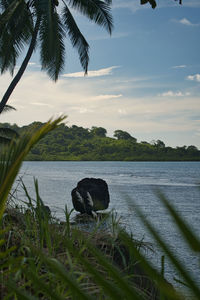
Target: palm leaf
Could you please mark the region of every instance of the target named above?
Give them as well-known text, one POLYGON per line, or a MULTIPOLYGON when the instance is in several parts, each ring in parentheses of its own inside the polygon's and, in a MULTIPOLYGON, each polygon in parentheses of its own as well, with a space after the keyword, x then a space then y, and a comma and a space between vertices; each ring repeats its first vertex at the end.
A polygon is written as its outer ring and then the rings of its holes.
POLYGON ((89 60, 89 46, 87 42, 82 34, 79 29, 68 7, 67 8, 66 4, 63 10, 63 23, 64 23, 69 37, 73 46, 73 47, 77 48, 81 64, 86 74, 87 72, 89 60))
MULTIPOLYGON (((72 295, 76 295, 77 299, 93 300, 92 299, 92 297, 83 291, 79 283, 58 260, 53 258, 50 258, 43 254, 42 252, 35 249, 35 251, 33 248, 33 250, 37 256, 38 255, 41 259, 49 268, 57 278, 63 282, 71 291, 72 295)), ((31 276, 33 275, 32 273, 31 276)))
POLYGON ((9 105, 5 105, 4 109, 3 109, 2 113, 4 113, 8 112, 12 110, 16 110, 13 106, 9 105))
POLYGON ((3 12, 0 16, 0 27, 2 31, 3 25, 5 25, 13 15, 15 11, 20 4, 20 3, 24 1, 25 0, 20 0, 16 1, 13 0, 9 1, 1 1, 0 4, 1 10, 3 10, 3 12))
POLYGON ((25 44, 28 43, 31 35, 32 34, 33 22, 30 12, 25 1, 23 0, 19 0, 17 1, 10 1, 11 3, 9 7, 5 7, 5 11, 3 13, 0 17, 0 22, 1 26, 0 33, 0 63, 1 73, 3 73, 9 69, 12 75, 16 64, 16 60, 23 49, 25 44), (8 8, 14 5, 14 7, 12 10, 8 8))
POLYGON ((74 8, 94 22, 99 25, 105 27, 106 30, 111 34, 113 26, 113 22, 112 17, 110 13, 110 1, 94 0, 69 0, 69 5, 73 8, 74 8))
POLYGON ((62 71, 64 64, 64 52, 65 54, 64 37, 65 35, 61 21, 57 12, 52 7, 51 13, 43 14, 41 22, 39 37, 40 37, 41 45, 40 49, 42 69, 47 71, 50 77, 56 81, 60 72, 62 71))
MULTIPOLYGON (((24 272, 29 280, 31 280, 32 284, 34 285, 36 289, 44 293, 47 298, 48 295, 49 299, 61 300, 65 300, 66 299, 55 290, 57 289, 53 290, 52 289, 52 285, 49 284, 43 280, 39 277, 37 272, 33 270, 29 269, 30 270, 24 270, 24 272)), ((20 290, 22 289, 18 289, 18 291, 20 290)))
POLYGON ((140 300, 145 299, 139 291, 131 284, 124 278, 123 274, 114 264, 104 257, 104 254, 97 249, 92 243, 86 240, 83 234, 79 231, 74 231, 73 233, 80 241, 81 235, 84 242, 84 246, 95 258, 98 262, 105 270, 110 276, 110 281, 102 274, 98 271, 94 265, 92 265, 88 259, 83 257, 82 252, 74 249, 73 244, 69 241, 67 244, 68 249, 74 254, 81 264, 83 264, 87 272, 92 275, 97 284, 102 287, 102 288, 107 294, 112 299, 131 299, 140 300))
POLYGON ((120 231, 119 238, 128 246, 130 253, 131 256, 133 260, 137 260, 139 264, 143 269, 145 272, 149 277, 149 278, 155 282, 160 292, 165 295, 167 299, 178 300, 182 300, 184 299, 182 295, 176 292, 176 291, 173 287, 168 284, 167 283, 163 276, 162 271, 160 274, 158 271, 155 267, 153 267, 150 261, 138 250, 133 241, 130 235, 129 235, 124 231, 120 231))
POLYGON ((10 128, 6 128, 0 127, 0 134, 4 136, 2 137, 6 136, 4 137, 9 138, 10 135, 11 139, 13 137, 18 137, 19 135, 16 131, 10 128))
POLYGON ((8 288, 12 291, 12 295, 13 294, 16 296, 12 299, 28 300, 37 300, 39 299, 31 295, 25 291, 22 290, 18 288, 16 284, 13 280, 9 280, 7 284, 8 288))
MULTIPOLYGON (((178 259, 170 249, 168 245, 162 238, 158 233, 157 231, 150 223, 145 217, 139 208, 138 208, 135 204, 134 209, 141 219, 143 223, 150 233, 151 233, 155 240, 168 257, 172 263, 184 280, 187 286, 188 284, 189 288, 193 294, 198 300, 200 293, 200 289, 196 283, 186 269, 182 266, 182 262, 178 259)), ((133 207, 134 206, 130 206, 130 208, 133 207)))
POLYGON ((11 139, 7 137, 3 136, 0 136, 0 144, 9 144, 11 141, 11 139))
POLYGON ((45 135, 51 130, 55 128, 65 117, 60 117, 54 121, 50 120, 43 126, 39 129, 33 133, 30 133, 24 136, 17 140, 16 144, 11 143, 3 152, 0 156, 0 220, 3 214, 8 195, 25 157, 33 146, 45 135))
POLYGON ((173 206, 169 203, 166 198, 162 193, 158 193, 159 198, 163 204, 167 209, 170 214, 173 218, 176 224, 186 241, 189 246, 193 251, 198 252, 200 253, 200 241, 199 239, 194 233, 191 229, 186 223, 183 219, 176 211, 173 206))

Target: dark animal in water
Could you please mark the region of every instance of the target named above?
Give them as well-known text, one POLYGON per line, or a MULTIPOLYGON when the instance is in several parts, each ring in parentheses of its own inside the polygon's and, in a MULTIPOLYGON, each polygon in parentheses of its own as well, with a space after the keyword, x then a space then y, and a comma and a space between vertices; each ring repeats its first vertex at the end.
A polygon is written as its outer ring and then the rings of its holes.
POLYGON ((96 216, 96 211, 101 210, 107 209, 109 205, 110 199, 107 183, 103 180, 98 178, 85 178, 78 182, 77 187, 73 189, 71 193, 72 197, 72 202, 75 209, 81 213, 85 213, 89 215, 96 216))

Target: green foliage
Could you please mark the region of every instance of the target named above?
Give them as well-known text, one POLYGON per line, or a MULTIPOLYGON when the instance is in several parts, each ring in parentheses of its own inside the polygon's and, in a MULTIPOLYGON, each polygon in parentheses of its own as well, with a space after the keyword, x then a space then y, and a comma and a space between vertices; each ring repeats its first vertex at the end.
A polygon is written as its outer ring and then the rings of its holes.
POLYGON ((18 57, 24 49, 24 44, 29 44, 35 30, 37 23, 36 39, 33 48, 39 46, 40 50, 42 69, 46 70, 50 77, 56 80, 63 67, 65 51, 64 39, 67 32, 73 46, 77 49, 82 67, 87 72, 89 57, 88 51, 89 46, 77 25, 72 13, 69 8, 70 7, 78 11, 95 23, 104 27, 110 34, 112 30, 112 17, 110 13, 110 1, 99 1, 93 0, 89 3, 82 1, 51 1, 47 0, 43 1, 36 1, 38 0, 28 1, 23 0, 15 1, 10 0, 8 1, 0 0, 1 13, 0 18, 1 29, 0 34, 1 49, 0 54, 0 66, 1 72, 5 72, 9 68, 12 74, 18 57))
MULTIPOLYGON (((13 128, 11 129, 8 125, 8 127, 4 125, 3 127, 0 127, 0 144, 2 145, 10 143, 12 139, 16 138, 17 136, 18 138, 18 134, 17 131, 13 128)), ((2 113, 8 112, 12 110, 15 110, 15 108, 11 106, 7 105, 6 105, 3 110, 2 113)), ((0 149, 2 148, 1 146, 0 149)))
MULTIPOLYGON (((53 131, 49 133, 32 148, 26 159, 35 161, 48 160, 55 160, 96 161, 170 161, 200 161, 200 151, 194 146, 186 146, 174 148, 165 146, 164 142, 160 140, 152 141, 151 143, 145 142, 138 143, 136 139, 127 132, 120 130, 116 130, 114 134, 117 139, 106 136, 106 129, 99 127, 92 127, 91 129, 80 127, 73 125, 69 127, 64 124, 61 124, 53 131), (116 137, 116 132, 118 132, 120 136, 116 137)), ((16 125, 4 124, 0 124, 0 127, 5 127, 14 129, 21 135, 25 133, 41 127, 44 124, 40 122, 34 122, 31 124, 20 128, 16 125)))
POLYGON ((101 127, 97 127, 93 126, 91 129, 91 133, 95 136, 102 137, 106 137, 107 130, 101 127))
POLYGON ((131 140, 136 142, 138 140, 136 139, 129 134, 128 132, 120 130, 115 130, 114 133, 114 137, 115 137, 120 140, 120 139, 125 140, 131 140))
POLYGON ((0 210, 0 219, 4 211, 5 206, 9 192, 12 186, 21 166, 22 162, 32 147, 43 137, 51 130, 55 128, 64 118, 61 117, 54 121, 50 121, 43 125, 41 128, 34 132, 30 132, 23 136, 14 143, 11 144, 3 149, 2 153, 0 153, 0 210))
MULTIPOLYGON (((106 220, 99 221, 93 231, 89 233, 70 223, 70 212, 65 208, 66 222, 61 223, 50 215, 45 214, 44 204, 40 196, 37 179, 34 181, 35 189, 35 199, 31 198, 23 182, 22 183, 26 197, 26 207, 14 208, 7 203, 8 196, 23 160, 34 144, 52 129, 56 128, 62 118, 51 121, 25 136, 20 138, 16 145, 10 145, 5 153, 0 155, 0 265, 1 276, 0 281, 1 299, 57 299, 61 300, 68 299, 128 299, 145 300, 149 299, 182 300, 186 299, 183 293, 175 290, 173 286, 164 279, 164 258, 162 258, 162 268, 160 272, 151 264, 141 250, 143 242, 134 240, 132 236, 120 228, 112 216, 111 234, 100 229, 100 224, 106 220)), ((199 287, 190 274, 170 249, 168 245, 158 233, 156 229, 148 222, 143 214, 136 205, 129 204, 130 208, 137 212, 144 224, 181 276, 180 282, 187 286, 194 300, 199 299, 200 291, 199 287)), ((200 250, 200 240, 168 201, 160 192, 158 196, 162 205, 164 205, 179 229, 182 236, 186 241, 190 249, 194 251, 199 258, 200 250)))
MULTIPOLYGON (((157 5, 157 1, 153 0, 140 0, 141 5, 143 5, 149 3, 153 9, 155 9, 157 5)), ((179 0, 179 4, 182 4, 182 0, 179 0)), ((176 1, 178 0, 173 0, 176 1)))

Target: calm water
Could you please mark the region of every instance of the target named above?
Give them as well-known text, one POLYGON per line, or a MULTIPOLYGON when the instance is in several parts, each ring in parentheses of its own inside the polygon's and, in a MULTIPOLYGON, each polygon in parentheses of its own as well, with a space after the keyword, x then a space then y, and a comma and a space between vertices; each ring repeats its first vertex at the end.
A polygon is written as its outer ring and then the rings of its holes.
MULTIPOLYGON (((144 237, 144 241, 152 241, 151 237, 147 232, 140 222, 134 211, 130 211, 127 204, 127 200, 132 201, 141 208, 145 215, 155 226, 181 260, 194 275, 195 279, 200 283, 200 277, 199 262, 195 256, 189 251, 180 236, 168 214, 162 206, 155 194, 157 189, 163 191, 168 198, 185 219, 192 226, 194 231, 200 236, 200 190, 198 186, 200 182, 200 162, 25 162, 20 173, 26 185, 32 196, 34 196, 33 189, 33 177, 37 177, 39 184, 40 194, 45 204, 49 205, 60 219, 64 218, 63 210, 66 203, 69 209, 72 209, 71 196, 71 191, 76 185, 78 181, 86 177, 93 177, 105 179, 108 185, 111 199, 109 210, 114 209, 122 218, 122 222, 126 225, 127 229, 133 232, 135 238, 140 239, 144 237)), ((167 262, 166 269, 166 277, 173 283, 173 276, 178 277, 167 262)), ((161 252, 155 244, 157 255, 152 255, 152 260, 158 265, 160 265, 160 260, 161 252)), ((19 192, 18 197, 23 197, 19 192)))

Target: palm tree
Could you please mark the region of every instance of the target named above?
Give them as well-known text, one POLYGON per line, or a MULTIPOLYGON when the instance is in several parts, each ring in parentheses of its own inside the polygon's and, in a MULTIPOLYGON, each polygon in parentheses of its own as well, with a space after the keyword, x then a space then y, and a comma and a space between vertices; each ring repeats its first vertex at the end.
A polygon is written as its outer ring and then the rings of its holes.
MULTIPOLYGON (((6 127, 0 127, 0 144, 9 144, 13 138, 15 138, 19 136, 19 134, 13 129, 6 127)), ((7 112, 12 110, 16 110, 15 108, 9 105, 5 105, 5 106, 2 112, 7 112)))
POLYGON ((110 12, 112 0, 0 0, 0 7, 1 11, 0 18, 0 69, 2 74, 8 70, 13 74, 17 59, 22 52, 25 45, 28 45, 28 50, 24 59, 19 69, 5 93, 0 103, 0 113, 1 113, 14 89, 21 78, 35 49, 39 46, 42 70, 45 70, 52 79, 56 81, 64 67, 65 57, 65 48, 64 39, 67 34, 73 46, 78 52, 81 65, 86 74, 88 69, 89 57, 89 45, 81 32, 69 8, 69 7, 81 13, 95 23, 104 27, 111 35, 113 24, 110 12))

